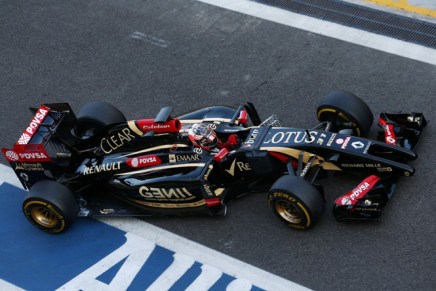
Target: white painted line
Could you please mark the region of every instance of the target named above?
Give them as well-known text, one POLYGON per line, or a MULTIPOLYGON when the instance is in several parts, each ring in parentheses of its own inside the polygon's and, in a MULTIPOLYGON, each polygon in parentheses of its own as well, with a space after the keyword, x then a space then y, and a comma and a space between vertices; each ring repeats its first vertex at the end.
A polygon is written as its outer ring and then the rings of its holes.
POLYGON ((363 46, 411 59, 416 60, 430 64, 436 65, 436 50, 419 45, 399 40, 349 27, 299 14, 247 0, 198 0, 198 1, 256 17, 311 32, 363 46))
MULTIPOLYGON (((100 268, 107 268, 127 256, 124 252, 128 251, 137 253, 134 257, 147 256, 155 244, 175 252, 175 259, 177 263, 151 286, 149 290, 162 290, 174 283, 175 273, 184 272, 191 266, 194 260, 204 265, 202 269, 202 274, 187 288, 191 290, 207 289, 218 279, 222 272, 239 279, 228 286, 228 290, 249 290, 251 285, 268 290, 286 291, 291 290, 301 291, 309 289, 290 281, 204 246, 135 218, 125 218, 107 217, 98 220, 151 242, 149 246, 141 242, 143 249, 137 248, 136 244, 128 245, 120 248, 115 256, 113 254, 104 259, 103 263, 93 266, 60 288, 60 290, 71 290, 86 283, 92 282, 97 287, 101 287, 99 281, 87 279, 96 277, 103 272, 100 268), (174 267, 179 268, 174 271, 174 267)), ((0 164, 0 184, 6 182, 15 186, 22 188, 21 184, 10 167, 0 164)), ((0 280, 0 290, 12 290, 7 282, 0 280)), ((120 286, 131 282, 125 278, 121 278, 113 285, 120 286)), ((179 222, 183 224, 183 219, 179 222)))
POLYGON ((309 290, 309 289, 256 267, 248 264, 192 241, 157 227, 135 218, 112 218, 108 217, 99 219, 101 221, 124 231, 129 232, 154 242, 158 245, 171 250, 177 253, 186 254, 192 257, 197 261, 203 264, 215 267, 232 276, 249 280, 254 285, 267 290, 309 290))
POLYGON ((0 280, 0 291, 23 291, 26 289, 22 289, 8 282, 1 279, 0 280))
POLYGON ((16 175, 12 169, 8 166, 1 164, 0 165, 0 184, 3 184, 1 183, 6 182, 21 189, 23 189, 23 187, 21 183, 16 175))

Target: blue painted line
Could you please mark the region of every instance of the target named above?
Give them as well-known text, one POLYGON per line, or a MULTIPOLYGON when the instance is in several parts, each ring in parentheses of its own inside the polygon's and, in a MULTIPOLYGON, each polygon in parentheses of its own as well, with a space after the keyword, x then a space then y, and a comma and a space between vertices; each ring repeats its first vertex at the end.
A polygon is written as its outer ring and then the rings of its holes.
MULTIPOLYGON (((184 290, 188 288, 201 276, 204 264, 160 246, 156 245, 152 242, 93 219, 80 219, 66 232, 60 235, 53 235, 47 234, 33 227, 22 214, 21 207, 24 191, 14 186, 5 183, 0 186, 0 202, 3 210, 0 214, 0 245, 0 257, 2 262, 0 266, 0 279, 8 283, 27 290, 64 290, 91 289, 97 286, 105 286, 130 290, 159 289, 163 285, 156 282, 168 282, 159 278, 165 275, 174 263, 178 263, 182 266, 188 266, 168 289, 173 290, 184 290), (140 249, 131 246, 139 246, 144 247, 144 252, 140 249), (131 281, 125 278, 131 276, 131 281), (132 276, 131 271, 136 272, 132 276), (149 250, 150 254, 145 253, 149 250)), ((239 281, 247 286, 246 281, 237 278, 223 272, 217 279, 211 278, 207 290, 224 290, 233 285, 233 290, 239 281)), ((249 284, 248 290, 258 291, 263 289, 249 284)))

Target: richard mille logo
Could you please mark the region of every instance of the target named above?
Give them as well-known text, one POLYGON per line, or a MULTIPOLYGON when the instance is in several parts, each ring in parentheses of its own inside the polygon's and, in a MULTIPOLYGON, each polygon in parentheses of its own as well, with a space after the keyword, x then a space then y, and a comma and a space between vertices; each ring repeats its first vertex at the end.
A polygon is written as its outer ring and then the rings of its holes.
POLYGON ((236 175, 235 174, 235 166, 237 166, 240 172, 241 171, 250 171, 252 170, 249 163, 239 162, 236 161, 236 159, 234 159, 229 169, 225 169, 225 171, 229 173, 232 176, 236 175))

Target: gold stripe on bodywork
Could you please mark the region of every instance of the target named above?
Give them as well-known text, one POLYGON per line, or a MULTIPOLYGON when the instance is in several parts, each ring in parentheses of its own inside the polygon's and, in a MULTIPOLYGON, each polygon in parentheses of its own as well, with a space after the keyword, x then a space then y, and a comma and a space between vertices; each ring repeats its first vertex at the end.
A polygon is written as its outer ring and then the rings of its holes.
POLYGON ((188 145, 184 144, 171 144, 167 145, 158 146, 150 148, 149 148, 139 151, 131 153, 122 156, 125 157, 126 157, 139 154, 153 151, 158 150, 171 148, 175 147, 177 148, 188 147, 188 145))
POLYGON ((136 174, 140 174, 145 173, 162 170, 169 169, 177 168, 194 167, 204 167, 205 165, 205 163, 188 163, 184 164, 180 164, 164 166, 150 168, 142 170, 115 174, 115 176, 119 176, 136 174))
POLYGON ((149 202, 137 200, 133 200, 129 199, 129 201, 131 201, 137 204, 138 204, 150 207, 159 208, 188 208, 202 206, 206 204, 205 200, 203 199, 199 201, 190 203, 175 203, 177 204, 169 203, 165 203, 149 202))
POLYGON ((130 120, 132 121, 128 121, 128 127, 139 136, 142 136, 143 134, 143 133, 137 126, 135 122, 136 121, 130 120))
MULTIPOLYGON (((307 163, 311 157, 315 156, 316 158, 313 164, 313 165, 317 165, 319 164, 324 170, 341 171, 343 170, 341 169, 332 163, 328 162, 325 162, 323 158, 321 157, 308 152, 303 152, 303 163, 307 163)), ((281 153, 282 154, 292 157, 298 160, 301 150, 293 149, 294 148, 278 147, 261 147, 260 150, 264 151, 281 153)))
POLYGON ((181 120, 179 121, 183 124, 192 124, 206 122, 211 122, 215 121, 220 122, 229 122, 232 120, 228 118, 206 118, 204 119, 199 119, 181 120))

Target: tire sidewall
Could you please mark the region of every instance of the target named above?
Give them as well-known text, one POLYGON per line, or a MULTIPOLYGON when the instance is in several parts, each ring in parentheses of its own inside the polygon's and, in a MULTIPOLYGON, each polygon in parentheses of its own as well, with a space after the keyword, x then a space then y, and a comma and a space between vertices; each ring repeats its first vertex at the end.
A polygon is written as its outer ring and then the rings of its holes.
POLYGON ((23 201, 23 212, 25 216, 29 221, 33 225, 38 228, 46 232, 51 233, 59 233, 64 231, 71 223, 65 216, 63 212, 55 205, 48 201, 42 199, 30 198, 23 201), (57 221, 53 227, 48 227, 41 224, 36 221, 35 220, 32 215, 32 211, 36 208, 42 208, 50 213, 50 214, 55 216, 57 221))
POLYGON ((374 119, 373 115, 369 107, 362 99, 351 93, 344 91, 334 91, 324 96, 317 109, 317 117, 320 122, 329 121, 330 118, 323 118, 323 112, 327 112, 327 115, 337 115, 339 120, 348 121, 354 123, 359 132, 355 135, 361 136, 365 136, 368 134, 374 119))
POLYGON ((291 193, 283 191, 278 189, 271 191, 268 197, 269 203, 271 207, 273 212, 278 218, 289 226, 293 228, 301 230, 305 230, 310 228, 312 223, 310 213, 307 209, 303 202, 299 200, 296 196, 291 193), (292 223, 284 218, 279 213, 276 206, 280 203, 286 203, 291 204, 300 215, 302 221, 298 223, 292 223))
POLYGON ((286 175, 279 178, 272 186, 268 194, 268 200, 274 214, 283 222, 294 229, 305 230, 310 228, 319 221, 323 214, 324 210, 324 200, 320 191, 316 187, 300 177, 294 176, 286 175), (287 203, 296 211, 300 214, 301 221, 294 223, 283 217, 278 210, 279 203, 287 203))
POLYGON ((79 205, 75 194, 70 189, 63 185, 52 180, 42 180, 34 184, 23 200, 22 209, 25 216, 33 225, 42 230, 49 233, 59 233, 64 231, 72 225, 78 214, 79 210, 79 205), (45 225, 41 223, 38 223, 32 215, 32 211, 37 207, 54 216, 57 220, 56 224, 52 226, 45 225))

